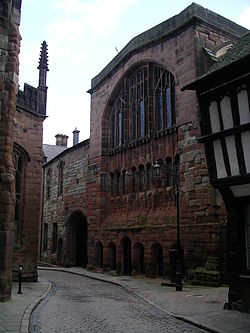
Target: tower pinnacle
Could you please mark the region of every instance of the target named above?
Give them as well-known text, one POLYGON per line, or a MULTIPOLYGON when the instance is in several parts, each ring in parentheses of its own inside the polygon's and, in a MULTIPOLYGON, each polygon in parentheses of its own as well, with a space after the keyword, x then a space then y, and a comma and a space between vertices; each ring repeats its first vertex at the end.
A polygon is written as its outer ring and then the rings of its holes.
POLYGON ((41 48, 40 55, 39 64, 38 69, 47 69, 45 70, 49 71, 48 66, 48 54, 46 41, 43 41, 41 48))
POLYGON ((41 48, 40 55, 39 63, 38 67, 39 71, 39 75, 38 94, 38 112, 41 114, 46 115, 47 94, 47 88, 46 84, 47 76, 47 71, 49 71, 48 66, 48 54, 46 41, 43 41, 41 48))

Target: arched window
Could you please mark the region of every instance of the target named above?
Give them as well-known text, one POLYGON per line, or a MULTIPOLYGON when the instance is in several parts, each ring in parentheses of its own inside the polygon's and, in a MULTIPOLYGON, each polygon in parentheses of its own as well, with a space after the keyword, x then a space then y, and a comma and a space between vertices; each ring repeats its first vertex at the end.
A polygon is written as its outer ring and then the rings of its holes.
POLYGON ((156 106, 157 112, 157 129, 159 130, 163 128, 163 106, 162 95, 162 91, 159 89, 156 94, 156 100, 157 108, 156 106))
POLYGON ((124 141, 124 118, 123 120, 124 114, 125 103, 124 96, 124 89, 122 89, 114 104, 112 109, 110 123, 111 121, 110 142, 111 148, 115 148, 120 146, 123 145, 124 141))
POLYGON ((133 103, 132 108, 132 139, 135 140, 137 136, 137 121, 136 108, 135 103, 133 103))
POLYGON ((155 117, 157 122, 155 127, 158 131, 172 126, 176 124, 175 105, 175 84, 173 75, 165 69, 155 65, 153 72, 155 91, 154 97, 155 103, 155 117))
POLYGON ((112 113, 111 122, 111 148, 114 148, 115 146, 115 115, 116 114, 112 113))
POLYGON ((118 112, 117 127, 117 136, 118 136, 117 138, 118 146, 121 146, 122 142, 122 115, 121 111, 118 112))
POLYGON ((144 101, 142 100, 140 100, 140 105, 139 103, 140 107, 140 137, 143 138, 144 136, 144 127, 145 123, 144 125, 145 120, 144 107, 144 101))
POLYGON ((137 69, 131 74, 124 76, 120 89, 116 97, 112 98, 109 122, 110 130, 110 147, 113 149, 121 146, 129 142, 139 140, 154 133, 171 127, 176 124, 176 103, 175 84, 174 77, 167 69, 155 64, 147 63, 137 69))

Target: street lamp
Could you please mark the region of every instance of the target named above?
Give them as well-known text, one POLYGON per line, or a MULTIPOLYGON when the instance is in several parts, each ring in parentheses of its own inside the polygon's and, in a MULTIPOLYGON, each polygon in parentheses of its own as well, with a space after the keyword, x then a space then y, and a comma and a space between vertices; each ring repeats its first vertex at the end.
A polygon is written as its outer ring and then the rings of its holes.
POLYGON ((175 187, 176 193, 175 191, 176 199, 176 204, 177 236, 177 253, 176 270, 175 281, 176 291, 182 291, 182 256, 180 242, 180 210, 179 187, 179 166, 180 162, 179 160, 179 156, 176 156, 174 166, 170 167, 169 163, 165 163, 161 160, 158 159, 153 167, 153 173, 154 177, 159 179, 162 178, 166 178, 166 173, 171 175, 175 177, 175 187))
POLYGON ((22 290, 21 286, 22 280, 22 274, 23 266, 21 265, 19 266, 18 277, 18 284, 19 282, 18 286, 18 290, 17 294, 22 294, 22 290))

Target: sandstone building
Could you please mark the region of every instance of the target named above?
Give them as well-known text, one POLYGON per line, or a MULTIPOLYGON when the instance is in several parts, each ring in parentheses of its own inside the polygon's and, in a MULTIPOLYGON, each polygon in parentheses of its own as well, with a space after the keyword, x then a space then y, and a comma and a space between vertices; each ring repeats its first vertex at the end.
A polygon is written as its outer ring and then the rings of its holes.
POLYGON ((21 1, 10 1, 1 1, 0 6, 0 98, 0 301, 4 301, 9 300, 11 293, 11 279, 12 257, 13 249, 12 238, 15 202, 15 195, 14 168, 12 156, 13 156, 13 119, 15 114, 16 102, 16 97, 18 89, 18 58, 20 42, 19 26, 20 22, 20 15, 21 1))
POLYGON ((79 265, 93 269, 113 271, 119 274, 143 274, 150 276, 175 277, 175 255, 177 247, 177 189, 180 195, 180 206, 179 215, 182 270, 187 280, 218 284, 225 279, 225 208, 219 192, 210 186, 204 147, 197 139, 201 136, 199 110, 195 93, 191 91, 182 92, 181 88, 204 73, 219 56, 211 51, 218 48, 223 52, 246 32, 244 28, 196 4, 192 4, 179 14, 151 29, 133 38, 117 55, 91 82, 91 110, 90 139, 67 149, 44 165, 43 245, 42 260, 65 265, 79 265))
POLYGON ((46 107, 47 93, 46 78, 48 69, 47 58, 47 47, 46 42, 42 43, 39 65, 39 84, 37 89, 25 83, 23 91, 18 90, 18 70, 19 62, 18 57, 21 37, 19 31, 21 0, 7 0, 1 1, 0 8, 0 109, 1 113, 0 120, 0 301, 8 301, 11 296, 11 290, 12 270, 15 276, 21 265, 23 269, 23 278, 32 281, 37 281, 37 264, 41 214, 42 192, 42 135, 43 121, 46 117, 46 107))

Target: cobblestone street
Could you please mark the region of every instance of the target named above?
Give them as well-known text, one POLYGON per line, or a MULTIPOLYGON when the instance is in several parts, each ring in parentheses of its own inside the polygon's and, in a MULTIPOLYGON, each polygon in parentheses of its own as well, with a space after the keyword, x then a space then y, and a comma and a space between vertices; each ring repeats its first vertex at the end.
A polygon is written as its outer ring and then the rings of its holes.
POLYGON ((129 332, 180 332, 184 333, 205 332, 205 331, 184 322, 178 320, 170 316, 156 307, 148 303, 133 293, 127 291, 120 287, 107 283, 71 274, 60 272, 41 271, 40 276, 51 281, 53 285, 51 292, 40 304, 33 313, 31 319, 31 333, 68 332, 129 332))

